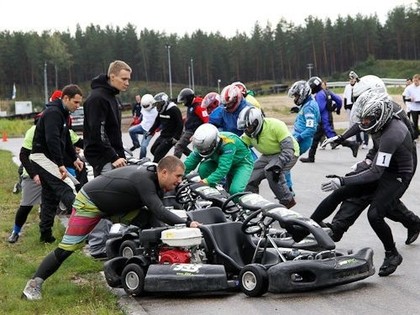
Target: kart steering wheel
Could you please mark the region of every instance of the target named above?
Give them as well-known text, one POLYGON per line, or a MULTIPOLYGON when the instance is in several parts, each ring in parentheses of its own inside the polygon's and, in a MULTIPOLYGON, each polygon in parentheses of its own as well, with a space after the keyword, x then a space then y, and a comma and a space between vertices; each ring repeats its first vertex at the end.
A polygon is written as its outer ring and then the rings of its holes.
POLYGON ((240 207, 235 203, 233 202, 229 205, 230 202, 235 198, 248 194, 250 194, 250 192, 239 192, 237 193, 232 195, 225 200, 222 205, 221 208, 222 211, 227 214, 232 214, 236 213, 240 211, 240 207))
POLYGON ((190 202, 194 201, 194 198, 197 197, 195 193, 194 194, 190 188, 190 186, 195 183, 193 182, 189 182, 185 184, 181 184, 177 189, 177 191, 175 195, 175 201, 180 204, 186 204, 190 202))
POLYGON ((260 224, 259 224, 261 220, 259 220, 251 221, 254 219, 262 212, 262 208, 251 213, 243 222, 241 228, 242 232, 246 234, 256 234, 261 232, 262 228, 260 224))

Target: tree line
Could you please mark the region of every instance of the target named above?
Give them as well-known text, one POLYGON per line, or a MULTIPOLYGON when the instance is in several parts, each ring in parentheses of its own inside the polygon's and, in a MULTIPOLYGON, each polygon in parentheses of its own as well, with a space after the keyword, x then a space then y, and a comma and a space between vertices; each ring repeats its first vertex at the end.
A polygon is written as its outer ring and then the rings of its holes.
POLYGON ((0 33, 0 94, 2 99, 10 99, 13 83, 17 86, 18 96, 31 97, 43 95, 44 75, 48 78, 49 90, 71 83, 88 82, 99 73, 105 73, 110 61, 117 59, 125 60, 133 69, 132 79, 136 81, 157 82, 168 82, 169 71, 168 62, 170 58, 172 83, 216 87, 218 82, 227 83, 237 80, 245 82, 262 82, 267 80, 279 83, 308 77, 308 69, 315 74, 336 79, 344 79, 343 74, 356 65, 370 58, 385 59, 417 60, 420 56, 420 0, 417 0, 416 7, 397 6, 388 13, 383 26, 376 15, 365 16, 361 14, 325 20, 310 16, 305 19, 305 24, 297 26, 283 19, 275 25, 267 24, 264 28, 256 22, 250 35, 238 32, 231 38, 224 37, 219 33, 208 33, 198 30, 188 35, 168 34, 145 29, 138 32, 135 26, 129 23, 124 28, 108 26, 104 28, 92 24, 83 30, 78 26, 75 33, 45 31, 41 34, 34 32, 14 32, 4 31, 0 33))

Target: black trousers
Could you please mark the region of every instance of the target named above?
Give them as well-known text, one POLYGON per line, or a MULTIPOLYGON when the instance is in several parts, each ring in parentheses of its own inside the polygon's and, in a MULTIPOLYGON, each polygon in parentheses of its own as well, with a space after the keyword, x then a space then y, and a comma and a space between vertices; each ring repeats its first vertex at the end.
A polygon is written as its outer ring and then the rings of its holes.
POLYGON ((153 162, 158 163, 169 151, 172 147, 173 145, 172 139, 174 138, 170 138, 159 136, 156 140, 152 146, 150 151, 154 155, 154 159, 153 162))

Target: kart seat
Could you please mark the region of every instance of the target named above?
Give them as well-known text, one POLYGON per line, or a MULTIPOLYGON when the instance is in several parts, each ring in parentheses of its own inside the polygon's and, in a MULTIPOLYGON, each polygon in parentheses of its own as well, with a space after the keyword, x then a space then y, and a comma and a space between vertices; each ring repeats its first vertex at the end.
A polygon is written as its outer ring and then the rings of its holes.
POLYGON ((207 208, 195 210, 189 211, 188 210, 187 214, 189 218, 193 221, 195 221, 199 222, 203 224, 210 224, 226 222, 227 220, 225 215, 222 210, 218 207, 211 207, 207 208))
POLYGON ((243 233, 241 229, 242 223, 240 222, 225 222, 223 223, 209 224, 200 226, 203 236, 205 242, 209 252, 209 256, 210 263, 219 264, 223 264, 227 272, 234 272, 236 273, 247 264, 249 264, 252 260, 256 247, 252 240, 250 235, 243 233))

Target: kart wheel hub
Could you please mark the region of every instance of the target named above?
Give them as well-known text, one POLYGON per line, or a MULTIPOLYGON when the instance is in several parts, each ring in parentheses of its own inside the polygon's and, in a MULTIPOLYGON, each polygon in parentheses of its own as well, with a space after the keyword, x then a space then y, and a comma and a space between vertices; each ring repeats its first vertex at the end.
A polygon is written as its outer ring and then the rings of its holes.
POLYGON ((248 271, 244 273, 242 277, 242 285, 246 290, 251 291, 255 289, 257 282, 257 280, 255 274, 249 271, 248 271))
POLYGON ((125 282, 128 288, 132 290, 136 289, 139 285, 139 279, 138 275, 134 272, 128 272, 125 278, 125 282))

